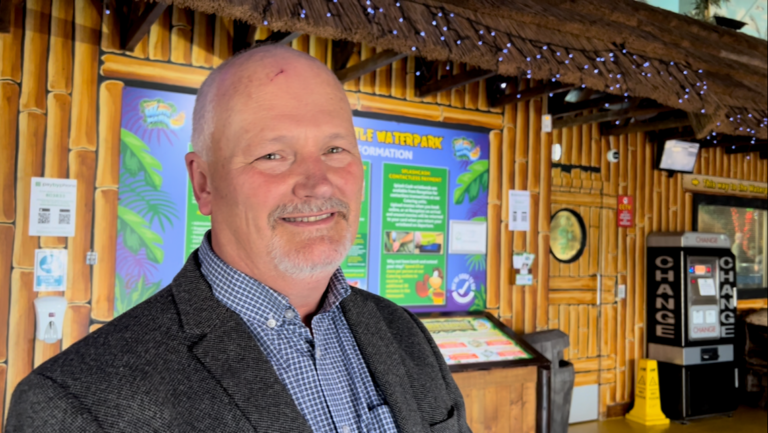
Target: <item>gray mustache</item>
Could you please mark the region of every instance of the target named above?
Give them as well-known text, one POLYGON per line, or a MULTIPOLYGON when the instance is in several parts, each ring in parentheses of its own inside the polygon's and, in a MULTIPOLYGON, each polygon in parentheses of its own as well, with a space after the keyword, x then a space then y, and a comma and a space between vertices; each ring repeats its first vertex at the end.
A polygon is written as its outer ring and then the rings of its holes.
POLYGON ((349 205, 345 202, 335 197, 320 200, 280 205, 269 214, 269 220, 272 225, 280 218, 286 215, 296 214, 317 213, 321 213, 331 211, 336 211, 346 221, 349 214, 349 205))

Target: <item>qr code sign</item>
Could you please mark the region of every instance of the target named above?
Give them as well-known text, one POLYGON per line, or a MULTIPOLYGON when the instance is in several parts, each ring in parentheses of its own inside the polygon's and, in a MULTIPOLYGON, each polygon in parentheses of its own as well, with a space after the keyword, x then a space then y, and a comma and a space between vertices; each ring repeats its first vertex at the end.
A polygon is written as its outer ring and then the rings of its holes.
POLYGON ((59 211, 58 220, 58 224, 68 225, 71 224, 71 214, 69 209, 63 209, 59 211))
POLYGON ((38 224, 50 224, 50 209, 46 208, 40 208, 38 214, 38 221, 37 219, 38 224))

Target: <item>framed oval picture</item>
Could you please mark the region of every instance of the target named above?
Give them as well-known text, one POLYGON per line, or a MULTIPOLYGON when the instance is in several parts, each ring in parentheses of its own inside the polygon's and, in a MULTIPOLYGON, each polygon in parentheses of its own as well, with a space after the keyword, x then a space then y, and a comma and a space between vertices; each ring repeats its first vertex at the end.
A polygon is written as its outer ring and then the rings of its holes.
POLYGON ((563 263, 571 263, 576 261, 583 254, 586 244, 587 236, 585 223, 579 214, 573 210, 569 209, 561 209, 553 215, 551 219, 550 238, 550 250, 552 255, 559 261, 563 263))

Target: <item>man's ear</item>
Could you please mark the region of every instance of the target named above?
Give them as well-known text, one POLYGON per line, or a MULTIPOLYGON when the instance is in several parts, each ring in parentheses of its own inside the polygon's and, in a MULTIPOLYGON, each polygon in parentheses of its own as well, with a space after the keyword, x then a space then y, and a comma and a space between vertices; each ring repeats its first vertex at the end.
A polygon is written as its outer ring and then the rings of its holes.
POLYGON ((212 206, 212 193, 208 168, 207 162, 198 154, 194 152, 190 152, 185 155, 185 162, 193 190, 194 196, 198 204, 200 213, 207 216, 211 216, 212 206))

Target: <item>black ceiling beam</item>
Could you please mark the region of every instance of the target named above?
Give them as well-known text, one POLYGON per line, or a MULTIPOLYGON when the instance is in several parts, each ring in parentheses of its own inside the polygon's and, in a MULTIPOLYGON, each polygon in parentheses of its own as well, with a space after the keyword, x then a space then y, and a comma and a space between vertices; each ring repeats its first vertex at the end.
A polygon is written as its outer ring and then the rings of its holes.
POLYGON ((495 98, 489 101, 491 107, 498 107, 513 103, 523 102, 550 94, 563 92, 571 90, 578 86, 565 84, 557 82, 553 83, 551 82, 541 86, 516 92, 509 93, 495 98))
POLYGON ((126 30, 122 35, 122 48, 126 51, 134 51, 141 40, 148 34, 153 23, 158 19, 168 6, 167 4, 160 2, 144 3, 144 8, 138 13, 140 5, 138 2, 131 2, 130 13, 130 18, 127 23, 126 30))
POLYGON ((345 83, 352 80, 367 74, 407 56, 407 54, 401 53, 391 50, 386 50, 378 53, 369 58, 362 61, 352 66, 339 70, 334 72, 341 83, 345 83))
MULTIPOLYGON (((573 104, 565 104, 560 108, 564 111, 554 111, 550 113, 554 119, 577 115, 586 110, 601 108, 606 108, 606 104, 613 105, 625 102, 630 102, 633 100, 626 97, 606 94, 605 95, 573 104)), ((623 108, 629 108, 630 104, 623 108)))
POLYGON ((416 90, 416 96, 422 98, 445 91, 447 91, 496 75, 496 73, 491 71, 480 69, 473 69, 454 75, 449 76, 441 79, 428 82, 420 86, 416 90))
POLYGON ((357 44, 349 41, 338 41, 334 40, 332 43, 332 51, 331 55, 332 61, 332 70, 336 71, 344 69, 348 65, 349 61, 354 54, 357 48, 357 44))
MULTIPOLYGON (((301 36, 303 34, 300 32, 287 32, 275 31, 269 35, 266 39, 262 40, 254 41, 254 45, 260 45, 281 44, 285 45, 289 44, 294 40, 301 36)), ((255 27, 254 29, 254 38, 255 36, 255 27)))
POLYGON ((612 136, 640 132, 658 131, 668 129, 690 126, 690 120, 687 118, 673 118, 669 119, 650 122, 640 122, 632 123, 626 126, 618 127, 608 127, 604 125, 601 126, 601 131, 602 135, 610 135, 612 136))
POLYGON ((553 125, 554 129, 576 126, 592 123, 599 123, 637 117, 650 116, 665 112, 674 110, 668 107, 655 107, 653 108, 629 108, 618 110, 613 110, 575 117, 567 117, 554 120, 553 125))

